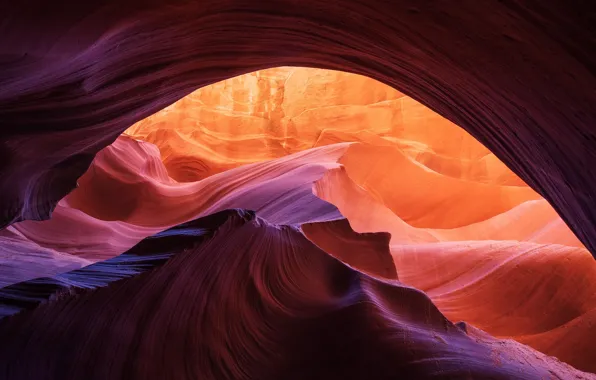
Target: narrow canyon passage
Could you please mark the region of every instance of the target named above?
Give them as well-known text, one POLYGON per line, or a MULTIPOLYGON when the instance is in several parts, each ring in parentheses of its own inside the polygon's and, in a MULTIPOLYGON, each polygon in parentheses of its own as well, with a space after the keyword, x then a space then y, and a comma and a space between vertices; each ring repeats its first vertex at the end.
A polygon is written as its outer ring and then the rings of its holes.
MULTIPOLYGON (((63 308, 98 314, 97 319, 106 318, 98 308, 101 296, 108 300, 111 291, 123 294, 119 306, 134 301, 134 291, 162 285, 155 278, 185 286, 183 280, 194 281, 190 269, 209 268, 230 282, 243 280, 254 285, 263 305, 233 309, 255 326, 245 327, 226 334, 226 344, 238 344, 267 335, 267 327, 251 320, 260 314, 269 322, 268 303, 278 305, 285 319, 271 319, 276 327, 295 323, 288 315, 309 319, 343 307, 352 294, 364 294, 384 318, 400 321, 385 333, 413 334, 412 342, 429 358, 449 357, 462 350, 478 350, 478 356, 455 358, 466 363, 458 371, 446 364, 438 373, 484 375, 488 378, 507 378, 521 370, 520 378, 537 378, 543 369, 560 377, 593 378, 596 328, 596 261, 551 206, 469 133, 399 91, 364 76, 323 69, 280 67, 246 74, 204 87, 130 127, 112 144, 99 152, 73 191, 60 201, 49 220, 18 222, 0 231, 0 284, 1 338, 15 339, 6 329, 39 322, 42 314, 60 316, 63 308), (167 239, 170 227, 173 235, 202 237, 201 243, 164 243, 153 272, 136 262, 126 271, 128 257, 146 254, 138 247, 167 239), (438 338, 447 348, 420 344, 441 325, 449 326, 438 338), (252 272, 245 280, 241 267, 249 263, 280 284, 273 285, 252 272), (334 288, 329 275, 345 278, 345 288, 334 288), (499 344, 516 353, 511 357, 491 347, 499 344), (524 357, 531 369, 516 367, 520 357, 524 357), (281 288, 293 297, 282 301, 281 288), (79 293, 70 302, 64 292, 79 293), (85 294, 84 288, 105 288, 85 294), (351 289, 350 281, 358 282, 358 290, 351 289), (174 227, 190 221, 189 227, 174 227), (50 300, 41 307, 36 302, 50 300)), ((233 287, 196 272, 197 282, 218 290, 206 293, 193 289, 192 298, 229 298, 233 287)), ((244 363, 246 352, 235 352, 226 360, 210 351, 231 373, 192 372, 215 378, 244 378, 234 371, 244 363)), ((122 371, 135 379, 147 375, 145 367, 122 371)), ((224 311, 195 306, 200 316, 208 310, 227 321, 224 311)), ((214 345, 223 344, 207 330, 199 333, 214 345)), ((268 378, 282 372, 252 372, 250 366, 242 370, 268 378)), ((149 299, 138 298, 139 310, 150 311, 149 299)), ((427 371, 410 368, 403 373, 432 377, 427 371)), ((173 286, 162 294, 167 304, 176 295, 173 286)), ((253 298, 249 285, 243 302, 253 298)), ((321 327, 300 326, 311 333, 321 327)), ((359 323, 377 316, 364 318, 352 316, 359 323)), ((310 357, 297 348, 297 356, 310 357)), ((161 326, 157 311, 154 323, 161 326)), ((295 336, 292 344, 301 345, 295 336)))

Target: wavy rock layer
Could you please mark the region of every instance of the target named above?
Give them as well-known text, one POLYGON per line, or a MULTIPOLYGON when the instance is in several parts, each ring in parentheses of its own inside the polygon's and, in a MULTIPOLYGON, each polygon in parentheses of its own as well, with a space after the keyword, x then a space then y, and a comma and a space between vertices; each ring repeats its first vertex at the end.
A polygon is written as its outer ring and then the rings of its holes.
POLYGON ((80 186, 58 204, 51 220, 40 222, 29 221, 18 223, 0 232, 0 261, 3 274, 0 284, 4 286, 34 278, 50 276, 113 257, 125 251, 144 238, 174 225, 229 208, 243 208, 255 210, 272 223, 299 225, 303 223, 337 219, 342 217, 335 207, 312 194, 312 184, 330 168, 340 167, 337 161, 349 145, 343 144, 323 147, 275 160, 237 168, 194 183, 179 183, 169 178, 155 146, 123 136, 97 156, 88 172, 79 180, 80 186))
MULTIPOLYGON (((94 291, 83 291, 76 297, 66 296, 0 322, 0 366, 7 379, 38 379, 48 374, 61 379, 231 378, 238 379, 368 378, 451 379, 455 378, 534 379, 552 377, 586 379, 595 378, 512 341, 499 341, 464 325, 458 327, 447 320, 424 293, 391 280, 379 280, 350 268, 319 249, 293 227, 273 225, 247 212, 230 211, 188 224, 182 231, 173 230, 165 235, 172 258, 154 270, 94 291), (210 238, 202 242, 202 231, 222 216, 227 218, 210 238), (188 238, 193 226, 199 238, 188 238), (184 239, 170 239, 177 234, 184 239)), ((147 245, 159 244, 159 237, 147 245)))
MULTIPOLYGON (((596 371, 592 358, 593 337, 596 333, 594 315, 596 308, 596 267, 590 255, 544 200, 529 200, 489 219, 480 218, 486 209, 474 203, 474 198, 461 199, 460 203, 441 202, 451 180, 443 178, 435 188, 446 189, 432 198, 422 190, 414 194, 422 197, 412 204, 411 197, 396 198, 400 207, 396 212, 375 195, 392 188, 399 193, 401 177, 375 176, 373 165, 365 165, 370 168, 365 185, 371 192, 360 186, 350 176, 350 165, 357 165, 363 157, 374 157, 378 147, 355 145, 340 160, 346 167, 330 170, 314 186, 315 194, 336 205, 357 232, 374 232, 385 231, 391 234, 390 248, 401 281, 426 292, 441 311, 452 321, 463 320, 496 336, 513 338, 585 370, 596 371), (425 205, 424 199, 429 206, 428 228, 418 228, 405 221, 411 210, 425 205), (460 227, 444 229, 443 221, 459 209, 471 217, 484 220, 460 227), (350 161, 344 158, 359 151, 365 153, 360 160, 350 161)), ((494 207, 495 203, 487 202, 488 206, 494 207)))
POLYGON ((464 2, 455 7, 446 2, 413 5, 408 1, 357 0, 311 1, 169 1, 136 1, 68 2, 57 8, 40 0, 26 0, 3 5, 0 35, 0 117, 3 137, 0 147, 0 221, 2 227, 22 219, 46 219, 56 203, 75 187, 76 179, 85 172, 97 152, 115 140, 126 128, 204 85, 260 68, 285 65, 312 66, 356 72, 389 84, 452 120, 482 142, 553 205, 591 251, 596 252, 595 152, 596 98, 594 19, 591 2, 543 1, 464 2))

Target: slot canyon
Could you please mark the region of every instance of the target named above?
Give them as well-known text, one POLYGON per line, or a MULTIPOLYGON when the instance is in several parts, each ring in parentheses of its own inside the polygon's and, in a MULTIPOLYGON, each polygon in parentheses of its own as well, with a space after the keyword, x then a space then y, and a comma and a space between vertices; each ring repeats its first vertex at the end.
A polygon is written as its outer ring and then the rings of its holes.
POLYGON ((37 0, 0 4, 0 380, 76 379, 596 379, 596 75, 596 7, 588 1, 446 1, 313 0, 137 1, 96 0, 79 3, 67 0, 62 8, 37 0))

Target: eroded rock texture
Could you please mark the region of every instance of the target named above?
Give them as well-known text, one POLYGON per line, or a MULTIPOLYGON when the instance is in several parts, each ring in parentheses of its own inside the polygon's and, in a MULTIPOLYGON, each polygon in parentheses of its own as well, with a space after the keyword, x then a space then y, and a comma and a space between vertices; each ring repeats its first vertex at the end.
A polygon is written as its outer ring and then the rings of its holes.
POLYGON ((338 69, 363 74, 389 84, 447 117, 475 136, 553 205, 591 251, 596 253, 595 156, 595 69, 594 11, 591 1, 490 1, 464 1, 455 6, 447 2, 336 0, 327 2, 283 0, 255 2, 251 0, 209 1, 139 1, 66 2, 59 8, 40 0, 26 0, 2 5, 0 35, 0 118, 3 133, 0 153, 2 226, 23 219, 46 219, 55 204, 71 190, 99 150, 112 142, 127 127, 202 86, 263 67, 298 65, 338 69))
POLYGON ((59 202, 50 220, 17 222, 0 232, 0 317, 0 339, 6 343, 0 356, 0 368, 11 379, 61 378, 215 378, 494 378, 592 378, 596 309, 596 261, 550 205, 471 135, 407 96, 367 77, 342 72, 281 66, 233 78, 199 90, 134 125, 98 154, 87 171, 78 180, 78 187, 59 202))
MULTIPOLYGON (((38 379, 50 376, 62 379, 132 379, 165 378, 188 379, 280 379, 329 378, 352 379, 378 378, 445 379, 475 378, 486 379, 595 378, 513 341, 499 341, 465 324, 455 325, 447 320, 424 293, 393 280, 382 280, 350 268, 315 246, 294 227, 273 225, 249 212, 232 210, 194 221, 143 243, 147 251, 159 251, 160 239, 171 239, 167 245, 174 257, 152 271, 122 280, 95 291, 79 291, 78 296, 62 297, 28 312, 0 321, 0 369, 14 379, 38 379)), ((375 272, 374 263, 368 270, 375 272)))

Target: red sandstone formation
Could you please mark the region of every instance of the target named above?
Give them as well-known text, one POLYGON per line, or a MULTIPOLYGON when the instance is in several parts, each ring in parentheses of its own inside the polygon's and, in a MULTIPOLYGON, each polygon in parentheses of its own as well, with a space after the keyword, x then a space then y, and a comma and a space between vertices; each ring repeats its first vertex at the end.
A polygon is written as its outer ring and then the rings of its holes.
POLYGON ((0 322, 0 372, 12 379, 39 378, 356 378, 594 378, 577 370, 596 372, 593 359, 596 318, 596 265, 587 249, 596 250, 593 177, 595 104, 593 16, 589 4, 515 2, 416 5, 338 0, 326 4, 288 1, 173 2, 76 4, 64 12, 28 0, 0 8, 0 211, 0 286, 0 315, 16 314, 0 322), (332 68, 364 74, 400 90, 348 73, 280 67, 217 83, 170 104, 197 88, 253 69, 285 64, 332 68), (172 258, 145 273, 127 268, 128 254, 149 249, 172 258), (117 256, 124 264, 105 264, 100 282, 92 264, 117 256), (236 210, 198 219, 228 208, 254 209, 258 214, 236 210), (424 107, 423 103, 461 126, 463 130, 424 107), (191 220, 190 224, 154 235, 161 230, 191 220))
POLYGON ((332 255, 347 264, 366 274, 392 280, 398 280, 396 268, 389 249, 389 244, 390 235, 386 233, 364 234, 354 232, 346 218, 338 220, 319 223, 308 223, 301 226, 302 231, 307 238, 328 254, 332 255))
MULTIPOLYGON (((79 187, 60 202, 50 221, 17 223, 1 233, 2 243, 6 245, 4 285, 64 272, 116 256, 145 238, 168 227, 227 208, 251 208, 269 222, 297 226, 319 248, 357 270, 382 279, 395 279, 426 292, 442 313, 453 322, 464 321, 495 336, 514 339, 584 370, 595 371, 591 358, 596 304, 596 266, 589 254, 548 203, 528 187, 473 138, 423 106, 375 81, 351 74, 308 69, 278 68, 237 78, 200 90, 127 130, 127 134, 99 153, 88 171, 78 180, 79 187), (359 93, 341 92, 337 88, 360 88, 359 93), (295 123, 307 114, 308 122, 295 129, 295 123), (310 93, 311 108, 298 94, 310 93), (25 252, 14 261, 14 247, 25 252), (239 126, 244 126, 250 133, 240 135, 239 126)), ((18 286, 6 294, 24 294, 33 285, 18 286)), ((16 310, 8 304, 4 310, 8 315, 16 310)))

